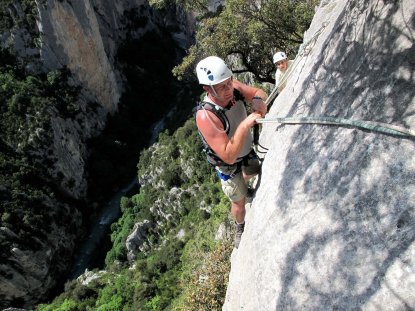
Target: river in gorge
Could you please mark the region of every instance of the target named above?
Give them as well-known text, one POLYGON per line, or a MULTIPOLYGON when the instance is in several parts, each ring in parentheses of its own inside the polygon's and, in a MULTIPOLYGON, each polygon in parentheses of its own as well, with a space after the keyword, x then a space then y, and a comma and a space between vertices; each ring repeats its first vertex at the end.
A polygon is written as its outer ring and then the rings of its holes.
MULTIPOLYGON (((113 196, 100 210, 97 217, 93 220, 88 234, 81 243, 81 245, 75 256, 75 260, 69 273, 68 274, 67 280, 75 279, 85 272, 86 269, 91 270, 97 268, 99 269, 104 267, 106 253, 111 249, 110 232, 111 224, 120 217, 120 201, 123 196, 126 196, 130 193, 138 193, 139 189, 139 184, 136 175, 131 182, 116 193, 113 196)), ((155 142, 159 134, 164 128, 164 120, 169 114, 163 118, 163 119, 153 125, 151 132, 150 145, 155 142)))
POLYGON ((137 193, 139 189, 139 185, 136 176, 129 184, 115 194, 102 208, 98 216, 93 222, 89 231, 89 233, 81 243, 82 243, 75 257, 75 261, 68 275, 68 280, 75 279, 85 272, 86 269, 90 270, 103 267, 105 260, 106 252, 111 248, 110 233, 110 225, 120 217, 120 201, 122 197, 127 195, 127 193, 134 191, 137 193))

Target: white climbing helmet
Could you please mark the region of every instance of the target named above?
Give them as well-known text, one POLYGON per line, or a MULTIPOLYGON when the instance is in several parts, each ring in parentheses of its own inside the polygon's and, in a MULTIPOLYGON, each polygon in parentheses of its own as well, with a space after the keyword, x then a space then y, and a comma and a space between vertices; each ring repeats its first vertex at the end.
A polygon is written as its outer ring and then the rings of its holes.
POLYGON ((214 56, 209 56, 198 63, 196 67, 196 71, 198 79, 200 84, 204 85, 208 85, 210 86, 218 84, 232 77, 232 72, 221 58, 214 56))
POLYGON ((285 52, 280 51, 276 53, 275 53, 273 57, 273 62, 274 64, 278 62, 287 58, 287 56, 285 52))

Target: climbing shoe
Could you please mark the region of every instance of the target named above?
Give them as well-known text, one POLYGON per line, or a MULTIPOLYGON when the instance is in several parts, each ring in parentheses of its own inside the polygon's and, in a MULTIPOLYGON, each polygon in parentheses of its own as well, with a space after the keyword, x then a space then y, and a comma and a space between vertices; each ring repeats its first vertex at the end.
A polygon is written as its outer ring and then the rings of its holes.
POLYGON ((243 235, 245 223, 241 224, 237 224, 236 222, 236 230, 234 244, 235 248, 239 249, 238 248, 241 240, 242 233, 243 235))

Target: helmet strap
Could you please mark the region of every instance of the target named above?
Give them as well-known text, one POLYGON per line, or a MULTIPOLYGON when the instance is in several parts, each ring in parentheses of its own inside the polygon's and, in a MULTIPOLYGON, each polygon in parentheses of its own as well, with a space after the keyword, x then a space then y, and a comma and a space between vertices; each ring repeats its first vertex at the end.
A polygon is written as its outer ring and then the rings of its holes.
POLYGON ((220 101, 222 101, 224 100, 220 97, 219 96, 215 90, 213 85, 210 85, 210 89, 212 90, 212 93, 211 93, 213 97, 220 101))

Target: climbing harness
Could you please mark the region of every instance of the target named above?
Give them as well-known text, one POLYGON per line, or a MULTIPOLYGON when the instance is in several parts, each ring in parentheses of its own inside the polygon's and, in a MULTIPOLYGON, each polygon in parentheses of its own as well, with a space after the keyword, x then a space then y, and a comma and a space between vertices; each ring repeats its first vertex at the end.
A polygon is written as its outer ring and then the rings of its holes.
MULTIPOLYGON (((213 104, 209 102, 203 101, 199 103, 195 109, 195 116, 197 111, 201 110, 208 111, 212 112, 221 122, 223 126, 223 130, 216 127, 216 126, 208 115, 208 119, 215 128, 219 131, 228 134, 230 129, 229 121, 225 114, 225 109, 213 104)), ((202 141, 203 148, 203 152, 205 152, 208 162, 213 166, 225 164, 216 154, 210 147, 203 136, 199 130, 198 132, 200 137, 202 141)))
POLYGON ((215 170, 218 176, 221 180, 226 181, 235 177, 238 173, 242 171, 242 161, 240 161, 235 164, 236 168, 237 169, 230 174, 226 174, 219 169, 220 168, 215 168, 215 170))
POLYGON ((239 173, 242 171, 242 167, 244 166, 248 166, 249 162, 249 160, 254 159, 259 159, 257 155, 253 149, 248 153, 248 154, 243 157, 237 159, 237 162, 231 165, 225 164, 227 165, 222 166, 222 168, 226 169, 226 171, 232 171, 232 173, 225 174, 221 169, 221 167, 214 167, 218 176, 221 180, 226 181, 233 178, 239 173))
POLYGON ((222 132, 228 134, 230 130, 230 126, 229 121, 225 113, 226 109, 212 103, 203 101, 201 102, 200 102, 196 109, 196 111, 200 110, 209 111, 213 113, 221 122, 223 127, 223 129, 219 129, 213 122, 208 116, 209 121, 213 127, 220 132, 222 132))
MULTIPOLYGON (((208 114, 207 117, 209 121, 215 129, 220 132, 225 133, 228 135, 230 130, 230 124, 228 119, 225 113, 228 109, 227 108, 223 108, 210 102, 202 101, 194 108, 194 116, 200 110, 209 111, 213 113, 221 122, 223 127, 223 130, 217 127, 214 123, 210 118, 208 114)), ((203 150, 206 154, 208 162, 214 166, 227 166, 229 165, 219 158, 216 154, 210 147, 201 133, 198 131, 199 135, 201 138, 203 146, 203 150)), ((245 100, 243 96, 239 91, 235 89, 234 92, 234 100, 237 101, 242 100, 245 105, 245 100)))

